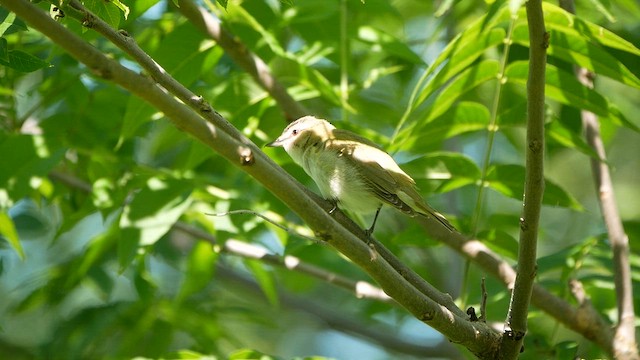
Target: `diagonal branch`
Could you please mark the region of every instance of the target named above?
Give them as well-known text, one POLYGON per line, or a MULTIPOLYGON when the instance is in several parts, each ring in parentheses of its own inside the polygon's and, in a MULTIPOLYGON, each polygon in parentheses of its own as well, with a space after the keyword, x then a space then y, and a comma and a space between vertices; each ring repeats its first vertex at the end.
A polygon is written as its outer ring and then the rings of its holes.
POLYGON ((520 222, 520 235, 518 259, 518 270, 505 325, 499 356, 503 359, 516 359, 521 350, 522 345, 527 329, 527 317, 537 269, 536 258, 539 221, 544 187, 544 127, 546 50, 548 46, 549 36, 545 29, 541 0, 529 0, 526 4, 527 21, 528 25, 530 42, 529 51, 529 72, 527 84, 527 140, 525 184, 523 213, 520 222))

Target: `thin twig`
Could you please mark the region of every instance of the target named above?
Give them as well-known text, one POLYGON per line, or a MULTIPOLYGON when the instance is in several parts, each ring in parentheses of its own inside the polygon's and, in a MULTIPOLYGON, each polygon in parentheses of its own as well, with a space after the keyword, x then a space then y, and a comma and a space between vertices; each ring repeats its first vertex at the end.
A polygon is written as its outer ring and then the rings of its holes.
POLYGON ((302 234, 288 227, 287 227, 268 217, 267 216, 252 210, 244 209, 237 209, 219 213, 205 213, 205 215, 218 217, 222 217, 230 215, 241 214, 246 214, 255 216, 259 217, 277 227, 283 230, 289 234, 296 237, 314 242, 320 244, 326 244, 322 240, 302 234))
POLYGON ((486 308, 488 295, 487 292, 485 280, 485 277, 482 277, 481 282, 481 295, 480 314, 479 321, 486 322, 487 317, 486 314, 486 308))

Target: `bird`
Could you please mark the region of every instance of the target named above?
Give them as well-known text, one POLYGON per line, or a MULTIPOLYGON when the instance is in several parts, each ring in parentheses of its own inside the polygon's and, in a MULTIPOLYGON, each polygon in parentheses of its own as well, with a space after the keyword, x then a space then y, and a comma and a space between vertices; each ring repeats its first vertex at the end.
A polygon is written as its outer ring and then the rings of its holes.
POLYGON ((415 181, 401 169, 394 159, 378 145, 367 139, 350 131, 337 128, 328 121, 312 116, 304 116, 289 124, 278 138, 264 146, 271 147, 282 147, 288 154, 316 183, 322 196, 334 205, 330 213, 338 207, 353 213, 369 213, 376 211, 371 227, 364 230, 367 236, 372 236, 380 210, 385 203, 412 217, 419 216, 432 217, 450 231, 454 231, 454 227, 449 223, 445 217, 427 204, 418 192, 415 181))

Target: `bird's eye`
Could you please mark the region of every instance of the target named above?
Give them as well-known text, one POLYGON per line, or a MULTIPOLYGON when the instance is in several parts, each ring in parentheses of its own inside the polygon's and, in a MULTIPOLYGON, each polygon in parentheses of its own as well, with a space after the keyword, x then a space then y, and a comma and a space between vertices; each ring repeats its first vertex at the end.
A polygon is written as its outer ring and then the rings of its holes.
POLYGON ((294 136, 298 134, 298 130, 297 129, 293 129, 292 131, 292 135, 294 135, 294 136))

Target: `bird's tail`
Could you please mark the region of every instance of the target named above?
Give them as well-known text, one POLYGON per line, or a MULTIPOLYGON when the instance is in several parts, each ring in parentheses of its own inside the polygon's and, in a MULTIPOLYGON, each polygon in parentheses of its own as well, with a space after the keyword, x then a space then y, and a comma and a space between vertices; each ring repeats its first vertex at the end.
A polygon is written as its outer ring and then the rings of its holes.
POLYGON ((430 209, 428 216, 432 217, 439 222, 444 226, 450 231, 452 232, 456 230, 454 227, 443 215, 436 211, 432 209, 430 209))

